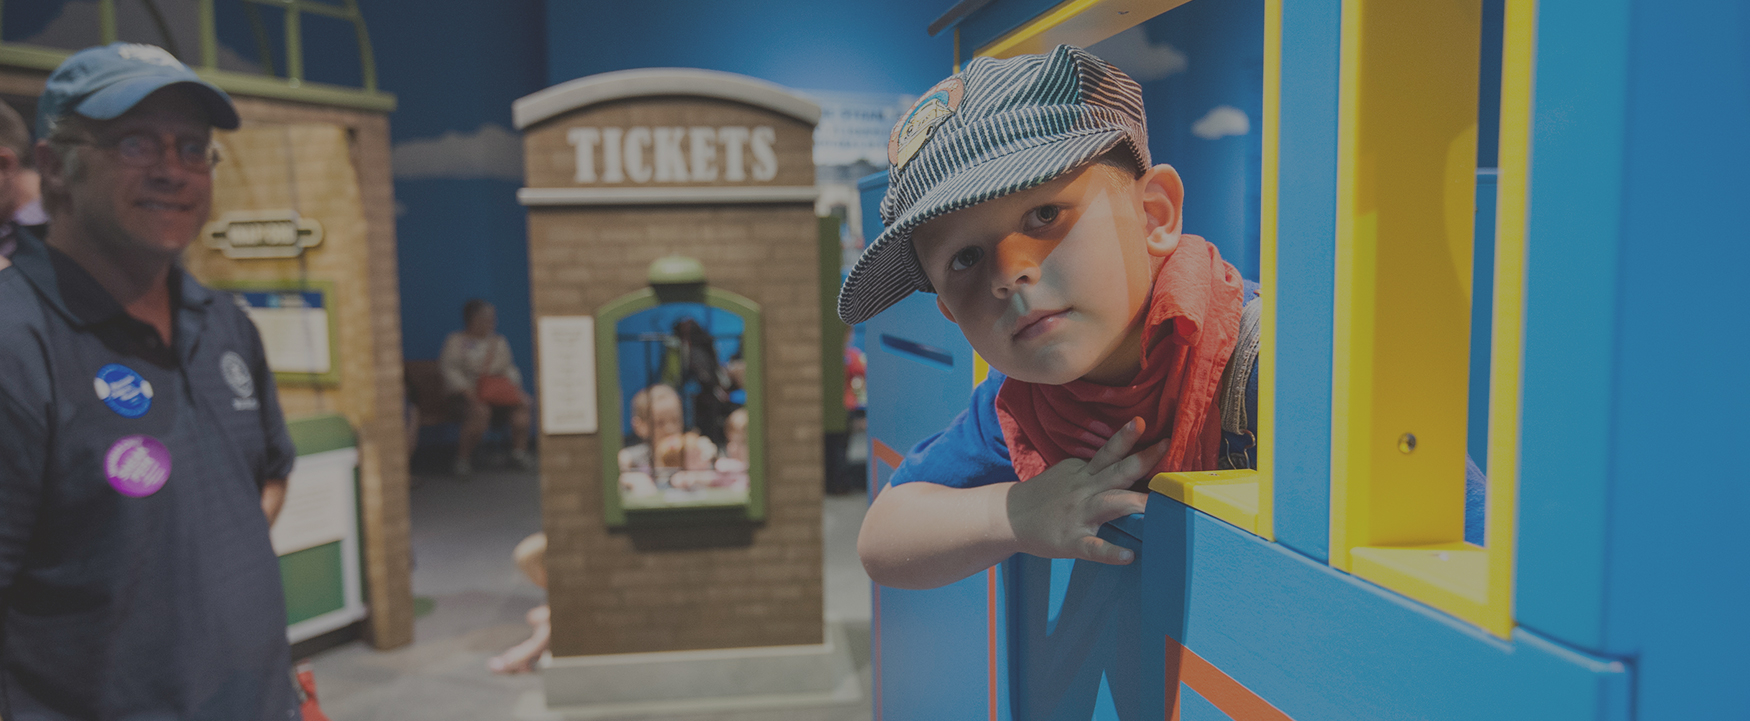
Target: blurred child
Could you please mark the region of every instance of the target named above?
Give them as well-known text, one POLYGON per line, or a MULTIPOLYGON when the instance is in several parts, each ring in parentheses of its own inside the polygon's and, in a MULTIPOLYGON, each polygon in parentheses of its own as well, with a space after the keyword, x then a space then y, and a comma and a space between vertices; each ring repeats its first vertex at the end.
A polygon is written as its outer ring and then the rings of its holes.
MULTIPOLYGON (((487 665, 494 673, 509 674, 530 672, 549 646, 551 634, 550 607, 544 603, 527 612, 525 619, 532 629, 531 637, 488 661, 487 665)), ((544 563, 547 539, 544 533, 535 533, 526 538, 515 547, 513 554, 516 564, 532 582, 543 589, 547 589, 547 576, 544 563)))
POLYGON ((619 453, 619 465, 622 471, 633 470, 651 471, 659 464, 651 451, 653 447, 660 447, 666 439, 681 436, 684 421, 680 395, 671 387, 664 384, 654 384, 634 394, 631 405, 633 411, 631 422, 633 433, 642 442, 622 449, 619 453))

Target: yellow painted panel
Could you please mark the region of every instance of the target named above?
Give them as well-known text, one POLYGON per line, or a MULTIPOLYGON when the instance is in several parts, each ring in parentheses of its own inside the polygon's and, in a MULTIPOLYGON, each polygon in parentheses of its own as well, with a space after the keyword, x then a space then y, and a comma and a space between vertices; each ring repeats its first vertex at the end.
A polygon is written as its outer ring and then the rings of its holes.
POLYGON ((973 385, 976 386, 985 381, 988 377, 990 369, 988 362, 975 352, 973 356, 973 385))
POLYGON ((1263 304, 1259 364, 1257 479, 1257 513, 1254 532, 1268 540, 1273 540, 1274 474, 1274 402, 1276 386, 1277 269, 1278 175, 1282 44, 1282 0, 1265 0, 1264 30, 1263 108, 1261 145, 1260 300, 1263 304))
POLYGON ((1524 289, 1526 170, 1528 163, 1536 0, 1506 0, 1497 216, 1486 548, 1463 543, 1463 455, 1474 179, 1475 125, 1480 9, 1478 0, 1446 0, 1409 4, 1375 0, 1345 0, 1340 94, 1337 278, 1333 391, 1332 564, 1506 637, 1511 633, 1524 289))
POLYGON ((977 50, 976 55, 1000 58, 1047 52, 1059 44, 1087 47, 1115 35, 1182 4, 1188 0, 1068 0, 1043 13, 1027 23, 977 50))
POLYGON ((1527 209, 1532 95, 1533 91, 1536 0, 1506 0, 1505 11, 1496 239, 1490 397, 1489 470, 1485 541, 1489 557, 1488 604, 1479 623, 1497 635, 1508 636, 1514 623, 1511 614, 1515 581, 1517 478, 1521 432, 1521 409, 1527 209))
POLYGON ((1260 487, 1265 485, 1259 472, 1251 469, 1168 473, 1157 474, 1150 482, 1150 489, 1250 532, 1257 533, 1260 503, 1260 487))
POLYGON ((1411 547, 1358 547, 1352 550, 1354 574, 1388 587, 1463 617, 1486 604, 1488 556, 1482 548, 1462 542, 1411 547))
POLYGON ((1432 0, 1407 4, 1393 0, 1344 0, 1340 96, 1335 377, 1333 381, 1332 565, 1348 569, 1350 547, 1414 546, 1463 540, 1465 422, 1481 5, 1480 0, 1432 0))

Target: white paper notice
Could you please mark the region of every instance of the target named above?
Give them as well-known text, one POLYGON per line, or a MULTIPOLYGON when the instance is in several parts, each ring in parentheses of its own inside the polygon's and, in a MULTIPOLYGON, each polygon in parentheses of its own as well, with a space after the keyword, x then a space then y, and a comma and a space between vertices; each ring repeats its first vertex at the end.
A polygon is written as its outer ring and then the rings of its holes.
POLYGON ((538 319, 539 353, 539 386, 542 432, 547 435, 596 433, 598 428, 594 318, 589 316, 545 316, 538 319))

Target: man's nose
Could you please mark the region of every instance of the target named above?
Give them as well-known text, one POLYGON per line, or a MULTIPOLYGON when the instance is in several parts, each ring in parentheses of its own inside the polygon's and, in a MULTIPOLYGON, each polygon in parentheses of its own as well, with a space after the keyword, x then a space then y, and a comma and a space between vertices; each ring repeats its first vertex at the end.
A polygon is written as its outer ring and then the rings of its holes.
POLYGON ((1049 244, 1039 239, 1018 234, 1002 239, 994 249, 994 265, 995 275, 992 280, 992 291, 997 298, 1005 300, 1023 287, 1037 283, 1040 279, 1042 260, 1049 251, 1049 244))

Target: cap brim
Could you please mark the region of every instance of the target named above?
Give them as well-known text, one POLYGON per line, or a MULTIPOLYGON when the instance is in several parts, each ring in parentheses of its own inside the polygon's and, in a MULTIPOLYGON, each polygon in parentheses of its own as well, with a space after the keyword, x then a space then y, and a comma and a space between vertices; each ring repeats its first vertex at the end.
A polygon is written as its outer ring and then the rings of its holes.
POLYGON ((916 291, 931 291, 931 286, 918 261, 910 240, 911 230, 932 218, 1048 182, 1065 172, 1099 157, 1127 139, 1125 131, 1114 129, 1102 129, 1094 132, 1064 137, 994 158, 956 173, 929 190, 867 246, 840 290, 838 315, 843 322, 854 325, 866 321, 916 291))
POLYGON ((211 126, 231 131, 239 127, 240 119, 228 95, 216 87, 203 81, 150 76, 121 81, 90 94, 73 106, 72 110, 80 115, 97 120, 108 120, 121 116, 151 94, 163 88, 175 85, 187 85, 200 98, 206 110, 211 126))

